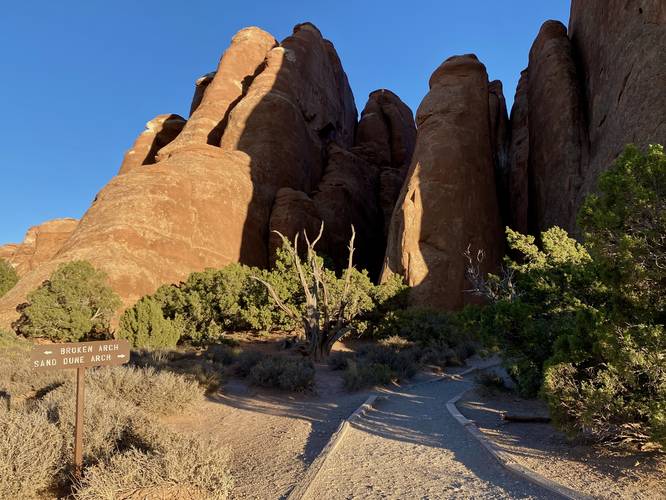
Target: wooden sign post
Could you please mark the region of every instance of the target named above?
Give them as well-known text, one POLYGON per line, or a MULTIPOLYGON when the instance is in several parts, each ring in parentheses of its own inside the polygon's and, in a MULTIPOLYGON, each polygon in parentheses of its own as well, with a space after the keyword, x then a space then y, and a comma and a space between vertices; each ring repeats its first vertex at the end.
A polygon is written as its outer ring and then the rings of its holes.
POLYGON ((83 460, 84 395, 85 387, 85 371, 87 367, 104 366, 115 366, 127 363, 130 357, 129 344, 127 340, 114 340, 56 344, 48 344, 34 345, 31 354, 31 364, 33 369, 37 371, 49 371, 67 369, 77 369, 74 447, 74 466, 76 475, 80 477, 83 460))

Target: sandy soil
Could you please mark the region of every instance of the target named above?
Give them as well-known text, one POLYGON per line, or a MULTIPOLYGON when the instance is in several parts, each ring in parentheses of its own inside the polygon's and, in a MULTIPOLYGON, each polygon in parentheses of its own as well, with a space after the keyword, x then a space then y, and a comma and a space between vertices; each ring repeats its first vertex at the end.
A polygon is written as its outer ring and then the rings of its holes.
POLYGON ((367 498, 418 499, 555 498, 551 494, 514 476, 505 470, 448 413, 445 406, 448 400, 472 385, 469 381, 446 380, 392 391, 387 399, 381 401, 354 424, 325 462, 305 497, 309 500, 367 498))
POLYGON ((230 446, 233 452, 232 473, 235 484, 232 494, 233 499, 272 499, 285 498, 302 477, 308 466, 318 455, 342 420, 348 417, 367 397, 367 392, 349 393, 343 389, 339 374, 322 365, 317 367, 315 394, 294 394, 258 389, 233 378, 216 394, 210 397, 186 414, 169 419, 167 423, 172 429, 207 434, 214 433, 230 446))
POLYGON ((468 393, 457 405, 463 415, 476 422, 481 430, 488 435, 515 459, 520 464, 564 485, 596 498, 666 499, 666 454, 652 453, 631 453, 572 443, 550 424, 508 423, 501 420, 502 411, 517 414, 549 415, 546 405, 541 400, 523 400, 512 393, 490 392, 481 387, 468 393))

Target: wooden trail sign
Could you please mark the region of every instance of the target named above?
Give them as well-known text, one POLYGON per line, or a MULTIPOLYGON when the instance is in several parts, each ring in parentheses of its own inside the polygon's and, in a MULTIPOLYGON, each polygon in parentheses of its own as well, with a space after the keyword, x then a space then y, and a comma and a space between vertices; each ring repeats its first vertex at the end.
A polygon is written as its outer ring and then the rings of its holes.
POLYGON ((74 461, 75 475, 80 476, 82 467, 83 443, 84 396, 85 382, 85 368, 99 366, 115 366, 127 363, 130 357, 130 350, 128 340, 112 340, 71 343, 34 345, 31 354, 31 367, 37 371, 50 371, 68 369, 77 369, 74 461))

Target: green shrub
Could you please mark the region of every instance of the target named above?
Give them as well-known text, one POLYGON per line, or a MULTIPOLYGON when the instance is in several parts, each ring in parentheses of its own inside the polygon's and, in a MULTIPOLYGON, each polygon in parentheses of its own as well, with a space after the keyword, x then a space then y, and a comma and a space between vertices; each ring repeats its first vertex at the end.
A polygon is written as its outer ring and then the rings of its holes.
POLYGON ((0 298, 11 289, 18 281, 18 276, 12 265, 3 259, 0 259, 0 298))
POLYGON ((161 304, 151 297, 144 297, 133 306, 125 311, 120 320, 116 337, 127 339, 133 347, 142 348, 167 348, 176 346, 183 330, 183 322, 178 315, 173 319, 164 318, 161 304))
POLYGON ((346 368, 343 374, 343 380, 345 388, 350 391, 355 391, 363 388, 389 384, 394 378, 393 372, 389 366, 379 363, 359 363, 354 360, 349 360, 346 368))
POLYGON ((599 193, 589 196, 579 214, 579 222, 584 232, 586 245, 598 266, 602 281, 613 290, 611 306, 616 314, 623 315, 630 311, 637 321, 664 324, 666 320, 666 218, 666 156, 662 145, 649 146, 646 155, 635 147, 629 146, 610 169, 599 177, 599 193))
POLYGON ((334 352, 327 358, 327 363, 330 368, 335 371, 340 370, 344 370, 347 366, 347 364, 351 356, 350 354, 341 352, 334 352))
MULTIPOLYGON (((265 286, 254 278, 258 278, 269 284, 282 302, 299 314, 305 310, 305 300, 299 277, 289 252, 290 247, 287 243, 278 253, 277 260, 271 272, 239 264, 231 264, 219 270, 210 269, 193 273, 181 284, 161 286, 153 295, 147 296, 125 312, 121 320, 120 333, 131 340, 141 334, 142 338, 151 339, 163 331, 171 332, 171 321, 181 328, 181 338, 198 343, 219 342, 225 331, 267 330, 278 329, 290 331, 302 327, 302 322, 294 319, 271 300, 265 286)), ((351 270, 350 286, 345 314, 353 319, 353 329, 360 334, 374 324, 390 309, 404 303, 406 288, 397 276, 383 284, 374 287, 365 271, 351 270)), ((338 306, 344 290, 344 281, 328 269, 325 274, 332 311, 338 306)), ((166 344, 136 343, 149 346, 166 344)))
POLYGON ((262 359, 251 368, 249 372, 248 378, 252 384, 264 387, 276 388, 289 391, 304 391, 312 388, 314 384, 315 369, 311 361, 307 359, 299 358, 292 358, 273 356, 267 356, 262 359))
POLYGON ((599 180, 599 193, 588 197, 578 217, 585 239, 582 245, 560 229, 553 228, 543 233, 538 247, 534 238, 508 231, 508 244, 517 260, 506 259, 504 277, 489 277, 489 284, 495 301, 478 314, 477 321, 484 338, 502 349, 511 374, 522 393, 533 395, 541 388, 556 422, 569 431, 582 434, 596 440, 640 443, 651 439, 666 445, 665 419, 666 395, 666 336, 664 332, 666 309, 666 160, 662 146, 651 146, 646 154, 630 146, 599 180))
POLYGON ((256 365, 263 359, 264 359, 265 355, 259 352, 255 351, 242 351, 238 356, 237 361, 235 367, 235 373, 239 376, 243 378, 249 376, 252 369, 256 365))
POLYGON ((226 366, 233 364, 237 359, 241 352, 241 349, 227 344, 211 344, 206 351, 206 356, 214 362, 226 366))
POLYGON ((382 345, 367 345, 360 349, 356 357, 356 359, 359 365, 380 365, 388 367, 395 379, 407 379, 413 377, 420 367, 420 350, 412 348, 397 349, 382 345))
POLYGON ((112 316, 121 303, 119 297, 106 283, 106 275, 85 261, 74 261, 60 265, 47 281, 27 296, 28 302, 16 307, 21 314, 13 326, 18 334, 28 337, 44 337, 54 341, 73 342, 88 338, 109 337, 109 327, 112 316))
POLYGON ((43 498, 46 490, 52 488, 53 480, 63 467, 62 458, 63 437, 56 427, 42 415, 6 410, 0 405, 0 474, 0 498, 13 499, 22 499, 43 498))

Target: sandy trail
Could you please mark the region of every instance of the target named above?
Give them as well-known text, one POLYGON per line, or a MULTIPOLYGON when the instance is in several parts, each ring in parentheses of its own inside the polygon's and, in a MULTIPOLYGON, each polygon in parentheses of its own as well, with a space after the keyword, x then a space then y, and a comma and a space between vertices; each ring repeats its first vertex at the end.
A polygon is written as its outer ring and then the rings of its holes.
POLYGON ((361 419, 354 423, 339 445, 327 459, 306 495, 308 499, 344 499, 359 498, 422 499, 537 498, 542 499, 559 498, 548 492, 521 480, 506 471, 446 411, 446 402, 473 384, 467 380, 446 380, 422 385, 392 394, 388 399, 381 401, 361 419))
POLYGON ((225 444, 229 445, 233 453, 231 473, 235 484, 231 499, 284 499, 302 478, 308 466, 318 455, 342 420, 348 417, 367 397, 367 392, 350 394, 343 389, 340 377, 322 366, 317 370, 316 381, 317 393, 308 395, 293 395, 249 387, 242 381, 232 380, 217 394, 205 400, 185 415, 171 418, 167 421, 168 426, 175 430, 216 436, 225 444))

